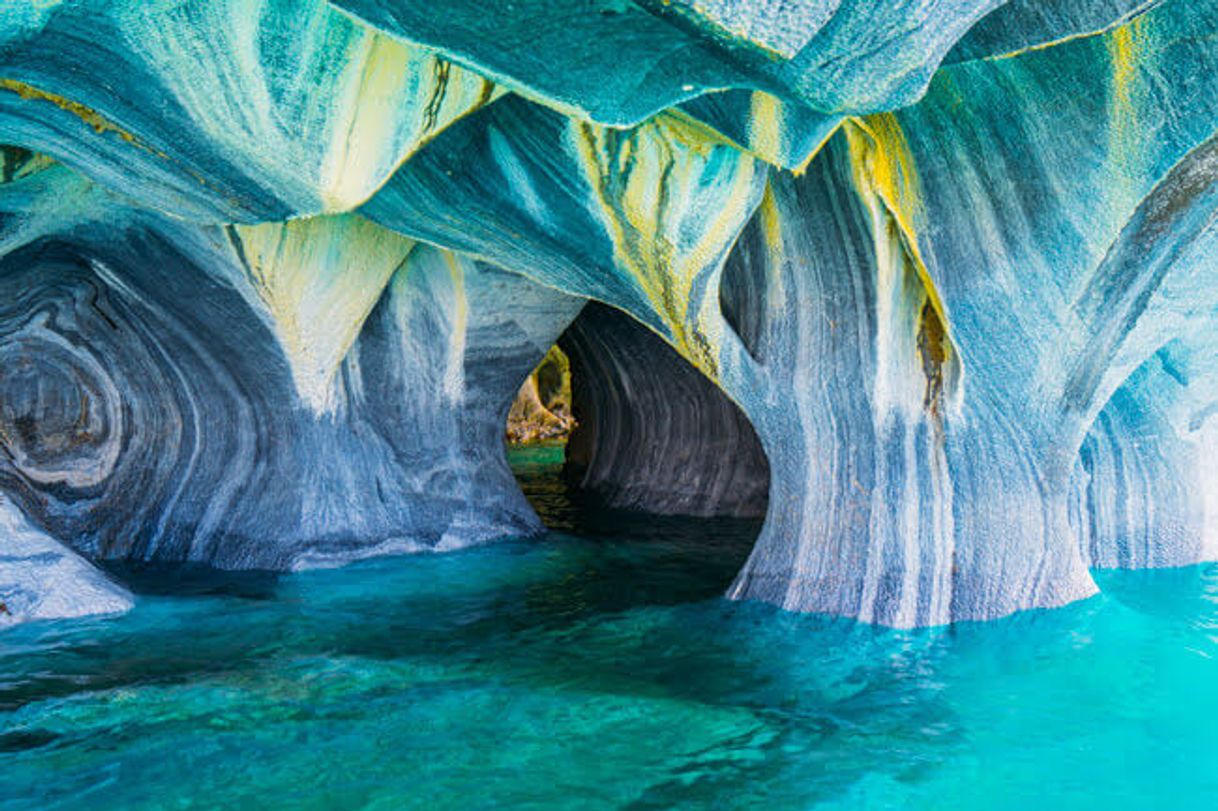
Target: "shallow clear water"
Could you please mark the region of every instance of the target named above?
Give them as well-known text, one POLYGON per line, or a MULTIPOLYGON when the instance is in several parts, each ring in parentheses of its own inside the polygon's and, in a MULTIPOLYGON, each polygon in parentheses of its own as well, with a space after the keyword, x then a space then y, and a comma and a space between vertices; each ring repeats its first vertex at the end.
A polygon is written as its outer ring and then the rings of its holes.
POLYGON ((135 612, 120 619, 29 626, 0 634, 0 809, 301 808, 952 809, 1218 809, 1218 567, 1101 575, 1105 595, 1067 609, 930 632, 896 633, 716 599, 749 549, 755 523, 663 520, 582 511, 568 501, 550 473, 558 451, 542 449, 516 454, 524 484, 547 518, 567 532, 450 555, 377 560, 344 569, 280 577, 126 571, 143 595, 135 612))

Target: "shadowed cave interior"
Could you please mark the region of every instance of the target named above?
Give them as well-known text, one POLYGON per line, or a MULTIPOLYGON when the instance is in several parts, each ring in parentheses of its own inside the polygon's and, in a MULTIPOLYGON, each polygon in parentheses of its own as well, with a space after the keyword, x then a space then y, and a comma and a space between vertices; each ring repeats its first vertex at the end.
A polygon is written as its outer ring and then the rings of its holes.
MULTIPOLYGON (((740 408, 662 340, 626 314, 598 302, 589 302, 522 386, 510 412, 506 435, 515 475, 530 502, 548 529, 592 536, 620 533, 661 538, 668 533, 733 539, 719 546, 718 566, 734 575, 752 548, 768 505, 770 466, 755 431, 740 408)), ((691 566, 699 550, 690 548, 691 566)))

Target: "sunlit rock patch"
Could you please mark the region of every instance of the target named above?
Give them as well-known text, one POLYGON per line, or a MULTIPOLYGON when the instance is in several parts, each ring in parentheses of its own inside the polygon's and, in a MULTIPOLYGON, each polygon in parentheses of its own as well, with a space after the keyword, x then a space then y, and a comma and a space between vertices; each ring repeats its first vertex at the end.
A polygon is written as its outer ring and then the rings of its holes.
POLYGON ((0 530, 3 534, 4 545, 0 552, 0 628, 28 620, 65 618, 124 612, 132 607, 132 598, 126 591, 81 557, 38 530, 6 499, 0 498, 0 530))
MULTIPOLYGON (((895 626, 933 625, 1064 604, 1096 592, 1090 566, 1177 566, 1217 557, 1211 416, 1214 412, 1218 2, 1174 0, 943 0, 931 3, 599 0, 583 4, 316 0, 158 4, 93 1, 15 6, 0 25, 0 236, 0 490, 13 520, 61 550, 54 586, 78 578, 101 612, 120 606, 88 561, 122 558, 274 570, 337 564, 374 554, 447 550, 541 528, 513 482, 503 452, 504 423, 523 384, 532 415, 555 414, 529 375, 586 305, 671 348, 652 349, 620 327, 576 326, 588 359, 624 358, 595 383, 622 403, 573 450, 610 499, 657 512, 767 512, 764 528, 730 595, 895 626), (645 446, 615 455, 608 426, 628 426, 645 446), (714 442, 691 426, 699 417, 719 428, 714 442)), ((33 595, 44 573, 8 567, 6 576, 33 595)))
POLYGON ((509 444, 521 445, 542 442, 565 442, 577 424, 572 412, 570 362, 566 354, 556 345, 550 349, 542 360, 523 382, 508 414, 505 437, 509 444))

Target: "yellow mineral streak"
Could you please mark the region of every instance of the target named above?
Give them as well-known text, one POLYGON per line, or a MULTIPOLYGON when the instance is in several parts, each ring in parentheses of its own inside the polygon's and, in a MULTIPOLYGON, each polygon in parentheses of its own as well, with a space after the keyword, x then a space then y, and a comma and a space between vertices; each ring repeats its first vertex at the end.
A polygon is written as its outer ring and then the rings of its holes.
POLYGON ((716 144, 731 147, 739 151, 747 153, 775 165, 780 165, 775 156, 767 154, 761 154, 751 147, 751 136, 745 139, 749 143, 742 143, 736 139, 732 138, 707 124, 700 119, 694 117, 678 107, 673 107, 667 109, 659 116, 671 122, 678 122, 690 131, 699 133, 699 138, 709 144, 716 144))
MULTIPOLYGON (((107 118, 92 108, 56 94, 48 92, 19 81, 8 79, 0 79, 0 90, 14 93, 24 100, 48 102, 62 110, 75 116, 91 127, 100 135, 111 133, 124 142, 158 158, 174 162, 168 154, 145 143, 133 134, 107 118)), ((217 186, 197 171, 187 167, 181 167, 182 171, 201 185, 214 191, 218 190, 217 186)), ((241 200, 230 197, 226 201, 238 209, 244 205, 241 200)))
POLYGON ((784 248, 781 218, 771 184, 767 183, 759 209, 760 221, 768 250, 775 256, 782 255, 784 248))
POLYGON ((498 98, 503 93, 490 81, 419 48, 379 34, 368 33, 348 59, 348 76, 339 100, 339 108, 350 112, 337 120, 341 127, 331 135, 331 145, 321 169, 322 200, 326 211, 339 212, 352 209, 371 197, 407 159, 453 122, 498 98), (386 146, 397 144, 397 151, 386 155, 386 146))
POLYGON ((338 119, 345 127, 334 135, 331 148, 321 169, 323 201, 327 211, 342 210, 362 201, 368 193, 370 176, 384 170, 381 146, 393 135, 396 113, 394 106, 385 100, 396 98, 406 100, 411 67, 411 49, 403 43, 383 37, 369 35, 361 41, 351 63, 359 67, 348 81, 339 102, 341 109, 357 111, 352 116, 338 119))
MULTIPOLYGON (((944 306, 922 256, 917 235, 925 211, 913 157, 898 120, 891 112, 849 121, 846 129, 853 180, 858 193, 871 212, 876 241, 876 259, 881 285, 900 285, 910 272, 916 277, 920 291, 912 335, 879 336, 877 365, 886 372, 877 375, 875 401, 894 404, 908 402, 898 381, 904 378, 896 369, 905 367, 908 357, 901 349, 904 339, 912 339, 925 381, 919 404, 936 422, 942 418, 945 398, 950 397, 959 371, 944 306)), ((903 315, 892 309, 896 303, 891 295, 881 293, 878 297, 880 329, 905 321, 903 315)))
POLYGON ((784 282, 785 242, 782 225, 782 216, 779 210, 771 183, 767 182, 757 215, 760 223, 770 261, 766 262, 767 274, 767 287, 772 303, 776 305, 785 299, 784 282))
POLYGON ((913 222, 922 215, 921 195, 912 155, 902 129, 894 114, 882 113, 862 118, 852 118, 847 133, 854 179, 859 190, 879 195, 906 235, 915 243, 913 222))
POLYGON ((785 154, 784 149, 788 134, 788 127, 781 100, 763 91, 755 91, 751 94, 749 129, 743 143, 716 130, 677 107, 665 110, 664 117, 678 120, 705 133, 705 138, 709 141, 733 147, 778 168, 789 168, 797 175, 803 175, 814 159, 842 125, 833 126, 824 136, 803 158, 799 165, 792 167, 788 166, 788 161, 792 156, 785 154))
POLYGON ((761 91, 755 91, 751 94, 750 117, 749 148, 752 153, 771 163, 780 164, 784 135, 783 130, 785 119, 780 101, 776 97, 761 91))
POLYGON ((913 158, 903 131, 895 115, 891 113, 882 113, 862 118, 851 118, 845 126, 854 182, 859 195, 869 207, 881 206, 899 230, 906 254, 926 293, 928 301, 946 332, 948 320, 936 286, 930 276, 918 244, 918 225, 924 214, 920 187, 913 158))
POLYGON ((1141 135, 1138 123, 1141 91, 1140 66, 1148 51, 1146 40, 1146 17, 1138 17, 1130 22, 1112 30, 1106 39, 1111 65, 1111 78, 1108 104, 1109 110, 1109 128, 1108 159, 1113 165, 1117 180, 1111 187, 1113 208, 1123 213, 1137 205, 1140 195, 1139 177, 1143 174, 1141 135))
POLYGON ((1115 29, 1107 39, 1113 67, 1112 84, 1113 85, 1112 104, 1115 111, 1127 110, 1131 104, 1136 76, 1138 68, 1141 18, 1115 29))
POLYGON ((995 61, 1008 59, 1034 53, 1078 41, 1108 34, 1131 23, 1139 21, 1158 4, 1159 0, 1149 0, 1116 20, 1105 26, 1092 30, 1075 33, 1056 39, 1031 45, 1010 51, 985 57, 983 61, 995 61))
POLYGON ((57 165, 53 159, 40 153, 31 153, 11 147, 0 147, 0 183, 15 182, 57 165))
POLYGON ((456 404, 464 400, 465 390, 464 363, 467 341, 469 309, 465 286, 465 273, 464 268, 454 252, 444 250, 443 255, 452 280, 454 296, 454 303, 452 329, 449 340, 449 350, 444 379, 444 392, 450 403, 456 404))
POLYGON ((99 134, 112 133, 129 144, 160 157, 168 157, 163 153, 155 150, 143 143, 134 135, 102 115, 92 108, 56 94, 42 90, 26 83, 10 79, 0 79, 0 90, 14 93, 24 100, 48 102, 62 110, 75 116, 92 128, 99 134))
POLYGON ((628 132, 578 122, 573 123, 575 147, 593 191, 593 199, 615 250, 615 260, 652 304, 674 346, 712 380, 717 380, 721 335, 713 284, 703 284, 704 293, 696 302, 694 291, 704 274, 714 271, 715 259, 734 238, 734 225, 740 221, 756 169, 752 159, 742 156, 723 197, 709 210, 692 210, 689 203, 706 198, 700 185, 723 142, 715 133, 682 117, 661 115, 628 132))
POLYGON ((249 283, 270 316, 279 341, 290 364, 299 395, 318 414, 334 409, 333 378, 368 316, 396 270, 404 264, 415 243, 353 214, 246 226, 232 226, 227 230, 237 259, 242 263, 249 283))

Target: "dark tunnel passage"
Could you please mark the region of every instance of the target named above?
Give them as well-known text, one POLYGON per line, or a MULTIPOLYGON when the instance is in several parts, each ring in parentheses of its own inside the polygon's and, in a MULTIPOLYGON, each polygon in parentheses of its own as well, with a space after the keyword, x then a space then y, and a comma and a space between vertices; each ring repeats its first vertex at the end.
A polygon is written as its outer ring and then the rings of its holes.
POLYGON ((664 515, 762 517, 766 512, 769 484, 769 466, 757 435, 741 409, 654 333, 619 311, 593 301, 558 341, 571 363, 572 410, 576 424, 567 446, 564 475, 572 487, 610 507, 664 515))
POLYGON ((508 421, 509 457, 519 485, 553 538, 594 548, 586 568, 564 586, 564 595, 596 593, 614 604, 667 604, 722 597, 754 547, 768 503, 769 465, 756 433, 740 408, 659 337, 616 309, 591 301, 561 337, 556 347, 522 388, 508 421), (554 415, 572 420, 569 433, 545 439, 554 415), (533 412, 533 431, 521 427, 520 417, 533 412), (511 441, 522 434, 538 438, 531 442, 511 441), (568 378, 565 387, 555 384, 559 374, 568 378))

